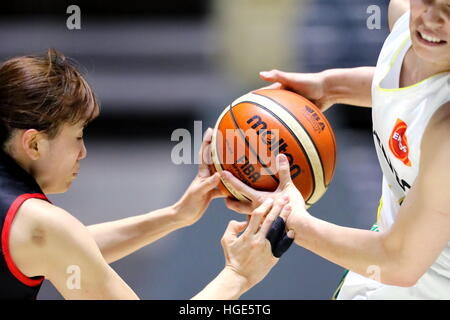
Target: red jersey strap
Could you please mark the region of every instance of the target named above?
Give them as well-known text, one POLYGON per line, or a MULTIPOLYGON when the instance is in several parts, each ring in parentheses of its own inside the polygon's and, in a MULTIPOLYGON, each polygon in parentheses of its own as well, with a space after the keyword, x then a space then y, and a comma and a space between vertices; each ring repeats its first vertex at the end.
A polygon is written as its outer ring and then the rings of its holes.
POLYGON ((25 200, 32 198, 36 198, 45 200, 50 202, 47 197, 43 194, 39 193, 29 193, 27 194, 23 194, 17 197, 11 205, 6 215, 2 231, 1 236, 2 251, 7 265, 10 271, 19 281, 28 286, 33 287, 39 285, 44 281, 44 277, 39 277, 35 279, 30 278, 23 274, 17 267, 13 261, 9 249, 9 235, 11 226, 14 218, 18 210, 25 200))

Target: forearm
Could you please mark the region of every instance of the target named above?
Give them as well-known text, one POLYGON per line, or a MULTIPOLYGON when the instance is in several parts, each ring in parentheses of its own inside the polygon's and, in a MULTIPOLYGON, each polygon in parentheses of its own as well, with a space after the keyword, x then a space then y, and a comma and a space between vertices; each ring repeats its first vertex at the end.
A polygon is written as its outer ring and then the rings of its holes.
POLYGON ((93 236, 105 259, 109 263, 116 261, 153 242, 163 237, 173 231, 186 226, 176 216, 176 209, 173 207, 168 207, 145 214, 109 222, 88 226, 89 230, 93 236))
POLYGON ((200 292, 191 299, 194 300, 234 300, 239 299, 242 294, 248 290, 246 287, 247 282, 243 277, 237 274, 233 271, 225 267, 217 277, 213 280, 200 292))
POLYGON ((339 69, 331 69, 323 71, 326 91, 329 100, 333 101, 333 103, 346 104, 357 106, 370 107, 372 106, 372 99, 371 88, 375 67, 357 67, 359 68, 339 69))
POLYGON ((302 219, 294 228, 295 234, 295 242, 299 245, 311 251, 332 262, 352 271, 380 282, 397 286, 408 285, 402 281, 402 267, 399 262, 399 254, 387 249, 384 242, 384 234, 377 232, 339 226, 310 216, 306 219, 302 219))

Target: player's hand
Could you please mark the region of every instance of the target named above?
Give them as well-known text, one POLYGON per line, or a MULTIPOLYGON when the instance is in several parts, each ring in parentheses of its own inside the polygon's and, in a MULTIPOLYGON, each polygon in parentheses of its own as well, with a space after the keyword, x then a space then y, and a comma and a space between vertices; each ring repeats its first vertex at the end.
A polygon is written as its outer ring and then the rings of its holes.
POLYGON ((231 184, 233 188, 252 201, 241 201, 229 198, 225 199, 226 206, 230 209, 240 213, 252 215, 256 207, 259 207, 262 203, 268 199, 285 198, 289 204, 289 213, 285 215, 281 218, 276 220, 271 226, 268 238, 272 244, 274 256, 279 257, 288 249, 292 242, 288 240, 287 230, 295 230, 298 225, 306 218, 311 217, 307 211, 303 197, 292 181, 290 174, 289 161, 285 155, 279 154, 276 159, 280 183, 277 189, 273 192, 258 191, 250 187, 235 177, 229 172, 222 171, 222 179, 225 179, 227 183, 231 184))
POLYGON ((285 72, 277 70, 272 70, 270 71, 263 71, 259 74, 261 79, 269 82, 273 82, 273 84, 261 89, 283 89, 295 92, 305 97, 313 102, 322 112, 326 110, 335 103, 330 99, 331 95, 327 93, 327 89, 325 83, 325 79, 322 73, 297 73, 285 72))
POLYGON ((251 201, 241 201, 230 198, 225 198, 225 203, 228 208, 239 213, 250 214, 268 198, 274 199, 280 196, 282 193, 287 195, 291 205, 295 208, 305 209, 305 203, 301 194, 292 181, 290 174, 288 158, 285 155, 279 154, 276 159, 280 184, 276 190, 272 192, 261 191, 255 190, 238 179, 231 173, 227 171, 221 171, 221 178, 231 185, 235 190, 250 200, 251 201))
MULTIPOLYGON (((267 238, 268 233, 274 221, 279 217, 286 219, 291 208, 290 206, 284 206, 285 202, 269 198, 252 212, 250 221, 239 222, 235 221, 230 221, 221 241, 225 257, 225 268, 230 269, 245 280, 246 287, 245 291, 261 281, 269 272, 279 259, 272 254, 271 244, 267 238)), ((288 235, 290 239, 294 238, 294 231, 289 231, 288 235)))
POLYGON ((217 188, 221 178, 217 172, 212 176, 207 165, 211 163, 210 153, 212 134, 213 130, 209 127, 205 134, 199 153, 199 168, 196 176, 182 197, 174 206, 176 214, 176 218, 185 225, 191 225, 200 219, 208 207, 211 200, 215 198, 224 197, 224 196, 217 188))

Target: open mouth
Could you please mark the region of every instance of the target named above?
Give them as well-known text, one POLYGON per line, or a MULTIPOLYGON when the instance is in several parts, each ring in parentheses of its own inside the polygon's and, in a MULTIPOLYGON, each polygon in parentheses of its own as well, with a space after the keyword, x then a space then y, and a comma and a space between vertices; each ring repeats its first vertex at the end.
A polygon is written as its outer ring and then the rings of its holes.
POLYGON ((447 41, 428 35, 419 31, 416 31, 416 35, 420 42, 429 46, 441 46, 446 44, 447 42, 447 41))

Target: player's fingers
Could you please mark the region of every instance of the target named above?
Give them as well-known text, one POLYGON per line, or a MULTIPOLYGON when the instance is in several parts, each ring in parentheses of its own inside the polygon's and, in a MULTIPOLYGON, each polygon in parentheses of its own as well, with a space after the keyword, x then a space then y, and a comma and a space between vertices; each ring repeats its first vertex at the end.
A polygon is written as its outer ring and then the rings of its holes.
MULTIPOLYGON (((285 210, 283 208, 286 202, 284 199, 280 198, 275 201, 275 202, 270 211, 267 215, 258 233, 264 238, 268 233, 271 228, 271 226, 275 224, 278 220, 280 213, 285 210)), ((284 224, 283 226, 283 232, 284 230, 284 224)), ((281 220, 284 222, 282 218, 281 220)))
POLYGON ((209 144, 211 141, 213 133, 213 129, 209 127, 205 132, 203 139, 202 145, 203 144, 209 144))
POLYGON ((260 72, 260 78, 263 80, 273 82, 279 82, 282 84, 287 84, 293 81, 291 74, 291 73, 278 70, 274 69, 275 70, 268 71, 264 71, 260 72))
MULTIPOLYGON (((280 215, 280 219, 281 217, 285 222, 287 221, 289 216, 292 211, 292 208, 290 204, 287 204, 283 209, 280 215)), ((287 200, 285 201, 289 201, 289 197, 287 196, 286 195, 287 200)))
POLYGON ((272 252, 274 256, 274 257, 279 258, 287 251, 292 244, 294 240, 295 236, 295 234, 293 230, 284 233, 280 241, 276 244, 275 248, 273 248, 272 252))
POLYGON ((220 175, 216 172, 211 176, 205 179, 201 182, 201 189, 203 193, 206 193, 212 190, 217 187, 220 181, 220 175))
POLYGON ((241 233, 245 228, 248 224, 248 222, 246 221, 239 222, 234 220, 231 220, 228 225, 226 229, 222 238, 222 241, 228 241, 233 239, 237 237, 239 233, 241 233))
POLYGON ((261 223, 265 216, 270 210, 272 207, 273 203, 273 199, 269 198, 268 198, 257 208, 253 211, 249 224, 247 228, 244 232, 244 234, 255 234, 257 231, 261 223))
POLYGON ((225 182, 230 184, 235 190, 249 199, 253 201, 257 199, 258 197, 258 191, 248 186, 238 179, 231 173, 225 170, 220 173, 221 177, 225 182))
POLYGON ((286 212, 290 212, 291 208, 289 205, 285 205, 281 211, 281 215, 277 217, 276 217, 275 221, 268 226, 264 226, 264 230, 261 231, 267 233, 262 233, 262 235, 266 237, 269 241, 271 245, 272 251, 274 251, 278 245, 278 243, 282 240, 283 236, 286 232, 285 233, 285 228, 286 226, 285 221, 281 216, 282 215, 287 216, 286 212))
POLYGON ((253 210, 253 206, 251 202, 249 201, 241 201, 234 199, 230 198, 226 198, 225 200, 225 204, 229 209, 242 214, 251 214, 253 210))
POLYGON ((212 128, 208 128, 204 135, 203 141, 200 149, 198 157, 199 163, 199 175, 202 177, 206 177, 210 175, 210 171, 209 170, 208 165, 212 163, 211 158, 211 148, 210 144, 212 139, 213 129, 212 128))
POLYGON ((290 174, 290 170, 288 158, 283 154, 279 154, 276 159, 278 172, 278 176, 280 181, 280 183, 279 187, 283 190, 286 185, 292 182, 290 174))

